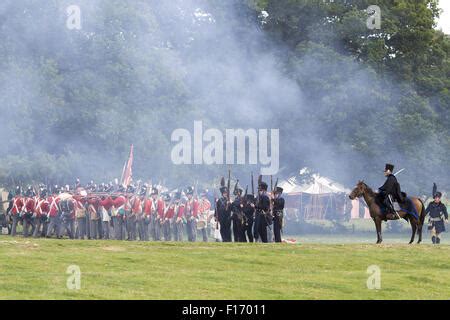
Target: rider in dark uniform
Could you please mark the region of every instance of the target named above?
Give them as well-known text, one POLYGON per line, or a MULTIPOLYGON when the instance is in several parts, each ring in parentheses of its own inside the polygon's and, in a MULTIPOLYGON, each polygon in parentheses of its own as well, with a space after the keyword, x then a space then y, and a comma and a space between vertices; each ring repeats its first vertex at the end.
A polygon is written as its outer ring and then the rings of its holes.
POLYGON ((380 202, 382 202, 387 209, 387 217, 390 219, 395 219, 395 210, 393 204, 394 201, 396 201, 403 204, 404 198, 401 192, 400 185, 397 180, 397 178, 393 174, 394 166, 391 164, 386 164, 384 174, 387 178, 386 182, 379 188, 379 192, 380 202))
POLYGON ((279 187, 276 187, 274 194, 273 205, 273 222, 274 234, 275 242, 281 242, 281 233, 283 222, 283 212, 285 204, 285 200, 281 197, 282 191, 283 193, 283 188, 279 187))
POLYGON ((429 224, 428 229, 431 231, 433 244, 440 244, 440 233, 445 232, 445 226, 444 221, 448 223, 448 213, 445 205, 441 201, 442 196, 441 192, 436 192, 434 196, 434 201, 429 204, 426 210, 426 214, 429 214, 429 224))

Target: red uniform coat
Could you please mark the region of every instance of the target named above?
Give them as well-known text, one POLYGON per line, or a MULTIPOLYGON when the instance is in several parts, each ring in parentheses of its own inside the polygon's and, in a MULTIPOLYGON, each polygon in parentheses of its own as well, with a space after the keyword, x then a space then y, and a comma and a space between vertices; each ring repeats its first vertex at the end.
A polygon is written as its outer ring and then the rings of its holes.
POLYGON ((153 210, 153 203, 152 199, 146 199, 144 202, 144 210, 145 216, 150 216, 153 210))
POLYGON ((60 200, 58 196, 49 196, 47 200, 49 203, 49 211, 48 215, 51 217, 56 217, 58 214, 59 208, 58 210, 58 205, 60 200))
POLYGON ((184 214, 185 209, 185 205, 184 204, 180 204, 178 207, 177 214, 177 218, 182 218, 184 214))
POLYGON ((13 206, 11 210, 12 215, 16 215, 20 213, 22 210, 24 204, 24 200, 22 197, 18 196, 15 196, 13 200, 13 206))
POLYGON ((157 212, 158 216, 161 220, 164 219, 165 203, 162 199, 158 199, 157 204, 157 212))
POLYGON ((34 212, 37 218, 39 218, 42 216, 47 216, 49 212, 50 208, 50 205, 47 199, 43 198, 45 199, 38 199, 35 207, 35 211, 34 212))

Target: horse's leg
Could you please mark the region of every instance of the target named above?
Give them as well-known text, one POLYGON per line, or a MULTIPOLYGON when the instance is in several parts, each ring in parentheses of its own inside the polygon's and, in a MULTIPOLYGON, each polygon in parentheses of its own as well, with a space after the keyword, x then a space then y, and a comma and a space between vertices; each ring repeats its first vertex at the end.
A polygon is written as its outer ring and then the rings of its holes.
POLYGON ((413 243, 415 236, 417 228, 417 224, 418 224, 417 220, 414 218, 410 218, 410 222, 412 230, 412 234, 411 239, 409 243, 409 244, 413 243))
POLYGON ((421 243, 422 239, 422 229, 423 225, 420 220, 420 217, 419 220, 417 222, 417 228, 418 240, 417 242, 418 244, 421 243))
POLYGON ((420 214, 418 222, 418 234, 419 238, 417 243, 421 243, 422 239, 422 232, 423 228, 424 220, 426 214, 424 205, 422 201, 420 201, 420 210, 418 210, 416 211, 421 213, 420 214))
POLYGON ((375 243, 380 244, 382 242, 381 227, 381 225, 382 221, 380 217, 376 217, 374 220, 376 228, 377 234, 377 242, 375 243))

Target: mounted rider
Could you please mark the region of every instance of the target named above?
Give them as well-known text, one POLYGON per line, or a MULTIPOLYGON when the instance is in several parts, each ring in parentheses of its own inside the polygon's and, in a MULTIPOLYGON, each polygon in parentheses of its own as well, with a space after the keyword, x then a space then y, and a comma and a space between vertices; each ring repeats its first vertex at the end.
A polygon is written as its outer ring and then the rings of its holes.
MULTIPOLYGON (((404 202, 404 197, 401 191, 400 185, 397 180, 396 176, 393 173, 394 165, 390 164, 386 164, 384 174, 387 178, 384 184, 379 189, 379 194, 380 200, 387 210, 387 215, 395 215, 396 211, 394 207, 394 202, 398 202, 399 204, 404 202)), ((395 217, 390 217, 391 219, 395 217)))

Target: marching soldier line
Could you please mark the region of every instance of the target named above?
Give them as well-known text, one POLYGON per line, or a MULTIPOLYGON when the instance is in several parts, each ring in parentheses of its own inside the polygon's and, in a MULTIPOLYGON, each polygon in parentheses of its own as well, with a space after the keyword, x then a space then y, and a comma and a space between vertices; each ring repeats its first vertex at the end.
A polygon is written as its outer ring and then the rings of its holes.
POLYGON ((220 190, 221 197, 214 200, 214 209, 208 197, 208 190, 203 190, 198 196, 196 188, 191 186, 182 191, 164 192, 159 188, 147 184, 135 186, 131 184, 126 187, 110 183, 97 186, 92 181, 83 188, 78 179, 72 189, 67 186, 63 188, 56 186, 49 188, 42 184, 37 187, 29 187, 24 193, 21 187, 16 187, 15 193, 10 192, 8 198, 8 208, 6 214, 0 215, 1 232, 15 237, 18 233, 18 224, 22 225, 22 236, 27 237, 50 237, 62 238, 66 236, 71 239, 103 239, 153 241, 197 241, 197 235, 205 243, 211 235, 216 241, 231 242, 281 242, 281 234, 284 204, 284 200, 281 196, 283 189, 277 186, 268 194, 267 183, 258 180, 258 191, 256 195, 245 192, 235 184, 233 200, 230 194, 230 187, 225 186, 222 178, 220 190), (4 232, 7 225, 9 230, 4 232))

